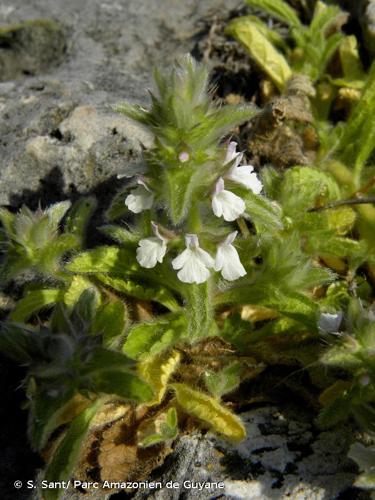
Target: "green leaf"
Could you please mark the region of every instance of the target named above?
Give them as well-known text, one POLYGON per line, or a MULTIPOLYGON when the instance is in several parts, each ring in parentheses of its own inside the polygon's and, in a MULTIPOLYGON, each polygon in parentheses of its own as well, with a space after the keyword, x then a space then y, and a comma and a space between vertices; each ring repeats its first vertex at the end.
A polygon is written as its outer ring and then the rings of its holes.
POLYGON ((71 272, 76 273, 104 273, 115 272, 119 273, 121 269, 126 273, 127 265, 127 258, 129 254, 126 250, 113 246, 101 246, 87 252, 84 252, 73 258, 71 262, 67 264, 66 269, 71 272))
POLYGON ((318 417, 317 421, 317 425, 323 429, 332 427, 336 425, 340 422, 345 421, 349 417, 351 410, 351 401, 349 396, 343 395, 342 397, 338 397, 322 409, 318 417))
POLYGON ((79 369, 80 376, 91 376, 99 373, 100 372, 111 370, 121 370, 131 372, 135 365, 134 361, 120 352, 101 347, 96 347, 91 351, 89 356, 85 363, 79 369))
POLYGON ((153 392, 149 384, 148 384, 135 375, 123 369, 117 368, 110 369, 110 367, 105 370, 103 370, 90 376, 90 382, 95 392, 111 395, 115 395, 126 400, 135 401, 140 403, 144 403, 152 399, 153 395, 153 392))
POLYGON ((340 17, 344 19, 347 15, 336 5, 327 6, 326 4, 319 0, 315 3, 315 8, 313 17, 309 27, 310 37, 312 42, 317 39, 319 40, 319 36, 326 36, 327 32, 335 25, 339 24, 340 17))
POLYGON ((97 290, 95 286, 91 281, 83 276, 77 275, 72 277, 73 278, 66 292, 65 292, 63 300, 68 309, 73 309, 77 304, 82 294, 86 290, 94 290, 95 293, 97 290))
POLYGON ((70 389, 62 393, 57 392, 53 395, 51 391, 38 390, 33 396, 29 420, 29 424, 28 435, 33 448, 40 451, 44 448, 53 431, 59 427, 62 423, 61 418, 74 395, 74 390, 70 389))
POLYGON ((104 273, 111 276, 96 276, 103 282, 125 293, 133 294, 139 293, 139 298, 146 293, 146 287, 150 286, 150 293, 158 300, 162 300, 168 308, 177 308, 175 298, 164 288, 167 286, 173 290, 180 290, 181 284, 174 273, 168 265, 160 264, 154 269, 146 269, 140 266, 135 258, 135 251, 113 246, 102 246, 81 254, 76 257, 66 266, 68 271, 80 274, 91 273, 104 273), (122 278, 130 278, 129 282, 127 279, 122 282, 122 278), (144 284, 138 286, 138 281, 144 284))
POLYGON ((259 233, 277 231, 283 229, 283 223, 281 217, 282 215, 281 208, 275 203, 270 202, 267 198, 253 193, 249 190, 241 196, 245 202, 246 206, 246 213, 254 225, 259 233))
POLYGON ((139 446, 143 447, 141 448, 146 448, 163 442, 164 441, 165 441, 164 437, 160 434, 153 434, 148 436, 139 442, 139 446))
POLYGON ((55 230, 57 230, 61 221, 71 206, 71 202, 69 201, 63 201, 65 202, 60 202, 52 205, 48 207, 45 211, 51 223, 51 227, 55 230))
POLYGON ((355 168, 355 185, 359 187, 361 180, 360 178, 363 168, 373 151, 375 146, 375 125, 372 120, 375 110, 375 63, 373 63, 370 69, 365 87, 360 100, 354 108, 350 116, 339 142, 336 145, 336 150, 346 165, 354 164, 355 168), (362 140, 352 141, 353 137, 360 137, 362 140))
POLYGON ((97 277, 101 282, 110 287, 129 296, 135 297, 142 300, 148 300, 157 302, 163 305, 171 311, 173 312, 179 310, 180 306, 177 301, 172 292, 160 285, 157 287, 152 283, 141 284, 131 279, 125 279, 104 275, 97 275, 97 277))
MULTIPOLYGON (((61 481, 67 481, 71 478, 83 447, 84 442, 90 427, 90 425, 100 406, 100 402, 96 401, 75 418, 70 425, 57 449, 52 456, 52 458, 48 464, 44 474, 43 479, 49 483, 55 483, 61 481)), ((64 491, 62 488, 47 488, 42 491, 44 500, 57 500, 64 491)))
POLYGON ((253 58, 260 67, 269 77, 282 92, 285 88, 287 82, 292 75, 292 71, 283 55, 277 51, 262 32, 257 25, 248 19, 238 18, 231 21, 226 28, 226 32, 231 35, 243 44, 253 58))
POLYGON ((218 400, 198 391, 192 389, 187 385, 180 383, 170 385, 175 390, 177 401, 185 412, 201 420, 214 431, 222 435, 226 438, 232 441, 240 441, 245 438, 246 432, 241 420, 226 408, 222 406, 218 400))
POLYGON ((285 22, 291 26, 295 28, 301 29, 302 25, 295 10, 291 7, 285 1, 281 0, 246 0, 246 2, 249 6, 261 9, 265 11, 272 16, 280 20, 285 22))
POLYGON ((19 322, 24 322, 30 318, 35 313, 46 307, 51 306, 63 299, 63 291, 59 289, 43 289, 41 290, 37 290, 29 291, 24 298, 20 299, 16 304, 16 306, 10 315, 10 319, 19 322))
POLYGON ((216 297, 215 304, 259 304, 274 310, 285 316, 300 322, 309 327, 314 331, 317 331, 316 318, 318 307, 313 301, 303 294, 288 290, 278 289, 275 285, 265 284, 261 282, 254 284, 242 284, 229 289, 216 297))
POLYGON ((235 362, 223 368, 220 372, 205 372, 205 383, 207 388, 210 392, 213 395, 217 398, 219 398, 225 394, 232 392, 240 383, 240 376, 243 371, 243 366, 240 362, 235 362))
POLYGON ((343 38, 340 44, 339 49, 340 60, 344 77, 350 81, 364 81, 366 77, 361 60, 359 55, 357 39, 354 35, 350 35, 343 38))
POLYGON ((132 228, 131 230, 117 225, 106 225, 99 228, 102 233, 111 238, 118 243, 122 245, 128 245, 136 247, 136 246, 141 238, 141 234, 137 230, 132 228))
POLYGON ((8 210, 3 207, 0 207, 0 220, 9 239, 13 238, 14 236, 14 230, 15 214, 12 213, 8 210))
POLYGON ((151 355, 154 355, 170 348, 186 335, 187 324, 185 316, 175 313, 164 316, 155 321, 148 323, 135 324, 130 330, 126 341, 123 347, 123 352, 133 359, 144 359, 151 355))
POLYGON ((325 71, 327 66, 336 52, 337 52, 344 37, 341 33, 335 33, 329 37, 326 41, 324 49, 321 55, 320 63, 319 68, 320 71, 318 76, 322 76, 325 71))
POLYGON ((75 327, 80 331, 87 331, 89 326, 95 318, 96 312, 100 304, 100 296, 98 292, 95 288, 86 288, 81 294, 76 304, 75 305, 70 318, 75 327))
POLYGON ((261 32, 270 42, 272 44, 276 47, 282 49, 287 52, 288 48, 287 44, 281 35, 275 30, 268 27, 267 24, 258 17, 254 15, 249 15, 247 16, 241 16, 241 20, 242 19, 246 18, 257 26, 261 32))
POLYGON ((39 249, 34 255, 34 263, 42 270, 49 273, 53 273, 59 270, 61 263, 60 261, 65 254, 79 248, 80 244, 79 240, 75 234, 62 234, 57 236, 42 248, 39 249))
POLYGON ((178 435, 177 418, 176 408, 172 407, 168 409, 167 413, 161 413, 153 420, 151 426, 149 426, 141 432, 139 437, 141 438, 139 444, 142 447, 148 447, 163 442, 175 439, 178 435))
POLYGON ((98 334, 102 335, 104 347, 115 348, 119 346, 119 343, 123 337, 128 318, 127 311, 125 304, 119 300, 115 300, 103 305, 98 310, 91 327, 92 334, 98 334))
MULTIPOLYGON (((253 105, 227 105, 220 108, 210 110, 206 115, 202 122, 196 125, 193 130, 190 131, 189 136, 191 139, 192 147, 202 148, 209 148, 223 136, 230 132, 234 128, 239 125, 250 120, 258 113, 258 109, 253 105)), ((202 182, 205 180, 205 175, 201 176, 202 182)))
POLYGON ((85 234, 90 218, 97 207, 97 203, 95 197, 84 197, 73 204, 71 210, 69 211, 65 226, 66 232, 77 235, 82 244, 85 234))
POLYGON ((38 355, 38 345, 37 341, 38 337, 38 333, 16 324, 6 323, 2 322, 0 325, 0 352, 20 364, 27 364, 31 362, 34 356, 38 355))
POLYGON ((178 225, 185 219, 192 204, 192 199, 196 189, 201 187, 204 177, 202 169, 193 168, 191 167, 181 168, 179 164, 175 167, 172 167, 165 170, 162 180, 170 211, 170 216, 174 225, 178 225))
POLYGON ((175 408, 174 407, 170 407, 167 413, 166 422, 169 427, 173 429, 173 428, 177 428, 178 422, 177 413, 175 408))
POLYGON ((124 115, 139 123, 144 124, 148 124, 149 118, 150 113, 145 109, 138 105, 135 105, 127 102, 123 102, 112 106, 113 111, 124 115))
POLYGON ((279 195, 279 199, 286 214, 293 219, 304 214, 307 209, 315 207, 318 202, 322 204, 326 201, 336 200, 340 199, 341 195, 340 188, 332 175, 315 167, 293 167, 286 172, 282 183, 279 195))

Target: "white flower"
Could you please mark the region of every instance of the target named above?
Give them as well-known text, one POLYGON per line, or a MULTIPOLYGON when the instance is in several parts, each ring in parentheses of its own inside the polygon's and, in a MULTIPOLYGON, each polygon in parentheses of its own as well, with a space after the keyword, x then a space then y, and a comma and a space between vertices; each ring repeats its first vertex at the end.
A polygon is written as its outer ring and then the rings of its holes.
POLYGON ((263 186, 256 173, 254 171, 254 167, 250 165, 239 165, 242 159, 243 155, 242 153, 236 152, 236 148, 237 144, 234 142, 230 142, 227 151, 225 160, 224 165, 234 160, 235 160, 229 171, 225 176, 225 178, 238 183, 244 186, 253 192, 253 193, 258 194, 262 191, 263 186))
POLYGON ((161 263, 165 255, 167 248, 166 240, 159 232, 157 224, 152 222, 152 227, 155 237, 151 237, 140 240, 138 244, 139 246, 137 249, 136 256, 137 260, 142 267, 148 268, 152 268, 156 266, 157 262, 161 263))
POLYGON ((210 274, 209 269, 214 266, 214 261, 208 253, 199 247, 199 242, 196 234, 185 234, 186 249, 171 262, 174 269, 179 269, 180 270, 177 275, 182 282, 189 283, 197 283, 197 284, 205 282, 208 278, 210 274))
POLYGON ((246 207, 244 201, 238 196, 231 192, 224 189, 224 180, 220 177, 216 184, 214 193, 212 199, 212 207, 214 214, 218 217, 223 217, 227 221, 233 221, 243 214, 246 207))
POLYGON ((143 211, 151 208, 154 200, 154 195, 152 192, 143 181, 139 179, 138 182, 139 186, 135 189, 126 197, 125 202, 126 206, 134 213, 139 213, 143 211))
POLYGON ((253 173, 254 167, 250 165, 244 165, 236 167, 232 167, 230 171, 224 176, 228 179, 243 185, 254 193, 259 194, 262 190, 263 186, 256 173, 253 173))
POLYGON ((232 281, 237 279, 245 275, 246 271, 240 261, 238 253, 234 246, 232 244, 237 235, 237 231, 236 231, 229 234, 225 240, 218 246, 215 261, 214 267, 215 271, 221 271, 222 276, 228 281, 232 281))

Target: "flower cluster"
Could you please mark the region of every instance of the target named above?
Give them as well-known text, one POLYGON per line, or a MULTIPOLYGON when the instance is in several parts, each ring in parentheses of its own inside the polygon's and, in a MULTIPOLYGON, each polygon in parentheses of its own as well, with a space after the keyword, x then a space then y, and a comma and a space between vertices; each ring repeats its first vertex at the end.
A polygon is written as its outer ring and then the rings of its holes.
MULTIPOLYGON (((245 275, 246 271, 241 262, 237 250, 233 244, 238 232, 233 230, 217 247, 215 258, 200 247, 198 234, 185 234, 185 249, 176 257, 172 261, 172 267, 178 271, 177 276, 183 283, 195 283, 199 284, 207 281, 210 275, 210 269, 221 273, 223 278, 229 281, 235 280, 245 275)), ((257 195, 262 191, 262 184, 251 165, 240 165, 244 154, 236 151, 237 143, 230 142, 227 149, 223 165, 229 167, 227 173, 217 179, 211 198, 212 211, 216 217, 222 217, 225 221, 233 222, 244 214, 246 207, 244 200, 239 196, 224 188, 226 180, 242 185, 257 195)), ((167 252, 169 238, 162 235, 157 224, 152 222, 152 229, 154 236, 139 240, 136 257, 138 262, 143 268, 152 268, 162 262, 167 252)), ((150 209, 153 205, 155 196, 143 177, 137 180, 138 186, 125 198, 125 203, 131 212, 138 213, 150 209)), ((186 161, 185 157, 180 161, 186 161)))

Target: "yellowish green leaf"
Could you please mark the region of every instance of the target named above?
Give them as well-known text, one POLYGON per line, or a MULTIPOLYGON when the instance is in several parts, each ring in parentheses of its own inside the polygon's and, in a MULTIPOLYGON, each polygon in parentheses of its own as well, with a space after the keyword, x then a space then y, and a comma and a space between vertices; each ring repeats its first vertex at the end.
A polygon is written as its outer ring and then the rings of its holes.
POLYGON ((162 353, 155 356, 140 363, 138 367, 139 373, 142 378, 151 385, 154 391, 155 397, 153 400, 147 403, 150 406, 161 403, 167 389, 167 385, 170 377, 176 369, 179 363, 181 356, 178 350, 166 353, 162 353))
POLYGON ((226 408, 220 404, 218 400, 203 393, 195 390, 184 384, 181 383, 171 384, 175 391, 177 400, 180 406, 189 414, 201 420, 216 432, 233 441, 240 441, 245 438, 246 432, 243 424, 240 419, 226 408))
POLYGON ((90 289, 97 291, 96 287, 94 285, 90 280, 85 277, 80 275, 74 276, 70 285, 64 295, 64 304, 70 308, 73 308, 77 303, 80 297, 85 290, 90 289))
POLYGON ((247 18, 237 18, 230 22, 225 31, 231 35, 244 45, 256 62, 281 91, 285 89, 286 83, 292 75, 291 69, 288 63, 282 54, 278 51, 275 48, 265 35, 254 22, 247 18))

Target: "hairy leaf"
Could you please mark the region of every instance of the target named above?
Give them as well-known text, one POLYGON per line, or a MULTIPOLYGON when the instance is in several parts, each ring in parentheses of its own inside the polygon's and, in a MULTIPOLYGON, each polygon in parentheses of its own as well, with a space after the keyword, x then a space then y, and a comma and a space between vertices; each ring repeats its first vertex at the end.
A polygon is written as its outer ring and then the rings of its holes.
POLYGON ((226 28, 226 32, 236 38, 239 42, 243 44, 260 67, 264 71, 280 90, 284 90, 287 82, 292 75, 292 71, 283 55, 277 51, 262 32, 257 25, 248 19, 238 18, 231 21, 226 28))
POLYGON ((161 403, 166 392, 168 382, 171 376, 176 369, 180 361, 181 355, 178 351, 169 352, 158 354, 150 358, 147 358, 138 365, 138 369, 139 373, 144 380, 150 384, 154 391, 155 397, 152 401, 148 402, 148 406, 156 405, 161 403))
POLYGON ((289 6, 287 2, 282 0, 246 0, 246 3, 252 7, 256 7, 265 11, 269 14, 278 19, 285 22, 291 26, 297 28, 301 28, 302 26, 300 21, 296 12, 293 8, 289 6))
POLYGON ((63 291, 60 289, 43 289, 41 290, 37 290, 29 291, 26 296, 18 301, 13 311, 11 312, 10 317, 13 321, 24 322, 30 318, 35 313, 46 307, 54 305, 57 302, 61 301, 63 297, 63 291))
POLYGON ((106 285, 118 291, 130 296, 143 300, 148 300, 157 302, 163 305, 171 311, 176 311, 181 308, 176 299, 171 291, 161 285, 157 287, 153 284, 145 282, 144 284, 139 283, 131 279, 125 279, 104 275, 97 275, 97 278, 106 285))
POLYGON ((178 314, 169 314, 155 321, 148 323, 135 324, 130 330, 126 341, 123 347, 123 352, 130 357, 134 359, 144 359, 151 355, 154 355, 166 350, 175 344, 186 335, 187 324, 185 316, 178 314))
MULTIPOLYGON (((82 444, 86 437, 89 430, 90 424, 95 416, 100 406, 100 402, 96 401, 75 418, 70 425, 57 449, 54 453, 42 477, 46 481, 55 483, 59 481, 68 481, 71 477, 82 450, 82 444)), ((43 496, 44 500, 57 500, 64 491, 62 488, 48 488, 43 490, 43 496)))
POLYGON ((90 380, 93 388, 97 393, 110 394, 115 395, 126 400, 135 401, 140 403, 144 403, 150 400, 153 396, 153 392, 149 384, 145 382, 135 375, 124 369, 114 367, 114 368, 109 367, 105 370, 102 370, 91 375, 90 380))
POLYGON ((102 335, 104 347, 113 348, 118 347, 124 335, 125 329, 127 322, 127 310, 125 304, 121 301, 115 300, 103 305, 99 308, 93 322, 91 329, 93 334, 98 334, 102 335))
POLYGON ((46 444, 53 431, 59 427, 63 422, 61 418, 64 414, 67 406, 74 395, 73 388, 61 393, 52 389, 49 391, 38 390, 33 396, 29 419, 29 426, 28 433, 30 441, 34 449, 38 450, 42 450, 46 444))
POLYGON ((171 385, 175 391, 177 400, 180 406, 189 414, 201 420, 215 431, 232 441, 240 441, 245 438, 246 432, 241 420, 226 408, 220 404, 218 400, 198 391, 197 391, 182 383, 177 383, 171 385))

